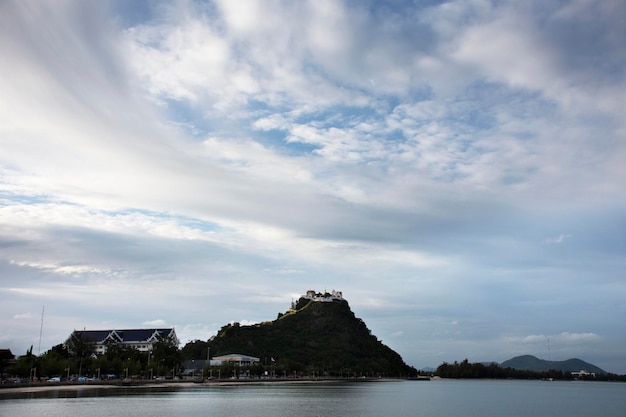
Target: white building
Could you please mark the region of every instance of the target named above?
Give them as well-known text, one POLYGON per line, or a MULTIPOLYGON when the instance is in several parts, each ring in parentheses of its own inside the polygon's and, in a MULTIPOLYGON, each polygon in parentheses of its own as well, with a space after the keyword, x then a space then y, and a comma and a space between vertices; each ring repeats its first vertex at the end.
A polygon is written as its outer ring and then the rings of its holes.
POLYGON ((112 345, 120 345, 127 348, 131 348, 143 352, 150 352, 153 348, 153 344, 162 338, 169 339, 178 347, 179 341, 173 328, 166 328, 162 329, 134 329, 112 330, 75 330, 70 337, 73 338, 80 338, 85 342, 93 344, 95 353, 98 355, 106 354, 107 346, 112 345))
POLYGON ((578 372, 571 372, 571 375, 575 377, 591 377, 595 378, 596 374, 592 372, 588 372, 584 370, 582 370, 578 372))
POLYGON ((260 358, 250 356, 241 354, 227 354, 229 355, 216 356, 211 359, 210 364, 219 366, 226 362, 232 362, 237 364, 241 366, 252 365, 260 362, 260 358))
POLYGON ((314 290, 308 290, 306 294, 302 297, 318 302, 331 302, 335 300, 344 300, 341 291, 337 291, 333 289, 329 294, 325 289, 324 293, 318 293, 314 290))

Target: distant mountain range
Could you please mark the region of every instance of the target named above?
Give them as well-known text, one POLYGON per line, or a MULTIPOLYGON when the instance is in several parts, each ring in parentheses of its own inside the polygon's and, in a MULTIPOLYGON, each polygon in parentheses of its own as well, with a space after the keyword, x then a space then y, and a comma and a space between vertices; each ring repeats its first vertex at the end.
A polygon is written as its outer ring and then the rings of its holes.
POLYGON ((606 371, 594 365, 577 358, 568 359, 563 361, 551 361, 540 359, 531 355, 522 355, 510 359, 499 364, 500 368, 510 368, 520 370, 527 370, 537 372, 541 372, 551 370, 557 370, 567 372, 577 372, 583 370, 587 372, 599 374, 606 374, 606 371))

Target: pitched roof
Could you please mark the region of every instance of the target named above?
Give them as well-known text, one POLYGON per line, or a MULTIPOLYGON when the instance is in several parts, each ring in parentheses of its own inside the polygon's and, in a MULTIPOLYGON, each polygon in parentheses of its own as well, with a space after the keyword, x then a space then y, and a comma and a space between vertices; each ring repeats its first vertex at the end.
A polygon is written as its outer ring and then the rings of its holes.
POLYGON ((213 357, 212 359, 215 360, 227 361, 248 362, 257 362, 261 359, 259 358, 241 354, 238 354, 234 353, 236 354, 231 354, 213 357))
POLYGON ((136 329, 120 330, 116 331, 122 338, 124 342, 145 341, 156 341, 157 336, 165 338, 171 335, 173 330, 172 328, 168 329, 136 329))
POLYGON ((175 337, 175 333, 174 328, 164 328, 162 329, 143 329, 103 330, 75 330, 73 334, 75 334, 87 341, 98 343, 104 343, 108 338, 115 342, 152 342, 156 341, 157 336, 165 337, 175 337))
POLYGON ((0 358, 3 359, 14 359, 15 357, 15 356, 11 351, 10 349, 0 349, 0 358))
POLYGON ((74 331, 72 335, 76 335, 86 341, 93 342, 103 342, 111 335, 112 331, 110 330, 89 330, 91 331, 84 330, 79 331, 74 331))

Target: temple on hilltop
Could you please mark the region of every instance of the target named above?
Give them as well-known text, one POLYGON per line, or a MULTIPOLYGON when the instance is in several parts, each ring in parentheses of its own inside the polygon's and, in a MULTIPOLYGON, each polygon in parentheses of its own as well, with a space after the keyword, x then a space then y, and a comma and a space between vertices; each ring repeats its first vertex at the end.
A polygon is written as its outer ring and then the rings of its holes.
MULTIPOLYGON (((323 293, 312 290, 308 290, 305 295, 302 295, 301 298, 307 299, 316 302, 323 302, 344 301, 341 291, 337 291, 333 289, 329 294, 325 289, 323 293)), ((291 310, 296 310, 296 302, 292 298, 291 306, 291 310)))
POLYGON ((325 289, 324 293, 318 293, 314 290, 308 290, 306 294, 302 297, 308 299, 313 301, 320 302, 331 302, 335 300, 344 300, 341 291, 335 291, 333 288, 332 292, 328 293, 325 289))

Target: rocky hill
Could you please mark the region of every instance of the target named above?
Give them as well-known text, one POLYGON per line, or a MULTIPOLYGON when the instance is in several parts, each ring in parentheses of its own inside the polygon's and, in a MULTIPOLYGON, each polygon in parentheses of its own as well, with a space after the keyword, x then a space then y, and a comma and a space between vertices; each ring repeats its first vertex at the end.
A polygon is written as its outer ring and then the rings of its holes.
POLYGON ((503 368, 510 368, 520 370, 528 370, 536 372, 541 372, 551 370, 557 370, 565 372, 577 372, 583 370, 587 372, 599 374, 605 374, 607 372, 596 366, 579 359, 575 358, 562 361, 551 361, 543 360, 531 355, 522 355, 510 359, 501 363, 499 366, 503 368))
POLYGON ((249 326, 242 326, 237 323, 226 325, 209 342, 212 356, 236 353, 259 357, 262 363, 270 363, 282 368, 286 374, 297 372, 315 372, 319 375, 351 376, 355 375, 386 376, 408 376, 416 374, 416 370, 404 363, 400 355, 381 342, 372 334, 363 321, 355 316, 345 299, 315 300, 302 296, 287 313, 279 314, 276 320, 249 326))

